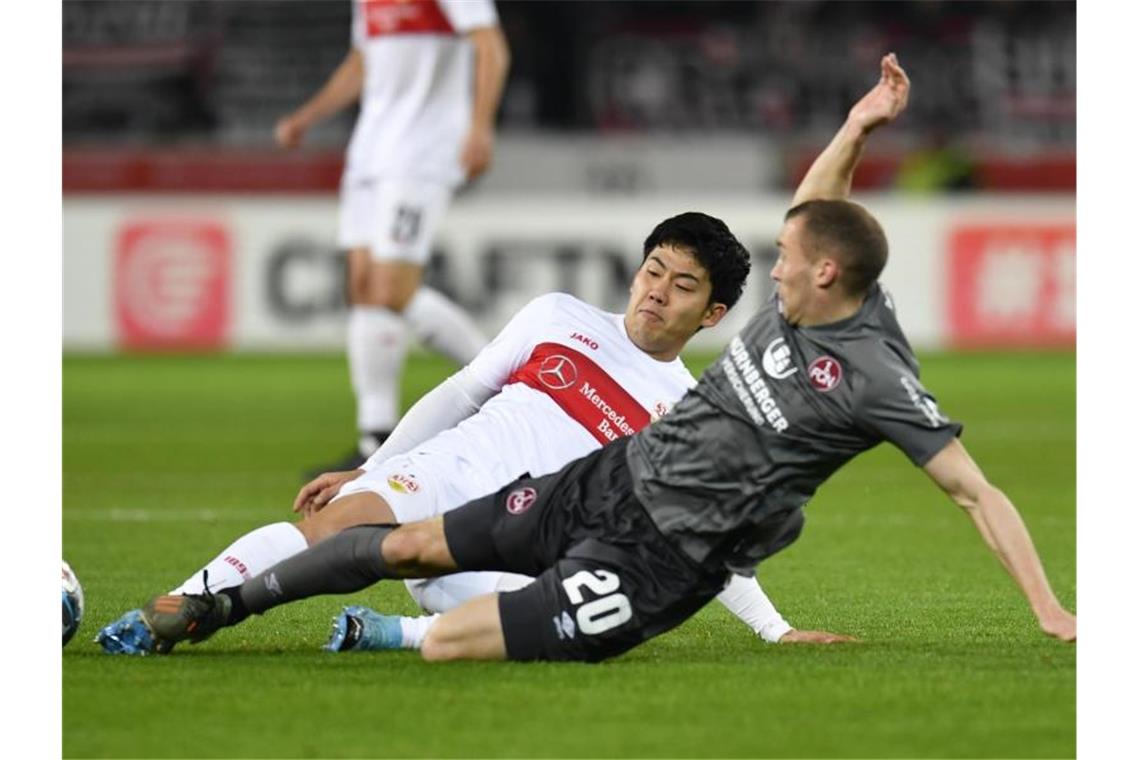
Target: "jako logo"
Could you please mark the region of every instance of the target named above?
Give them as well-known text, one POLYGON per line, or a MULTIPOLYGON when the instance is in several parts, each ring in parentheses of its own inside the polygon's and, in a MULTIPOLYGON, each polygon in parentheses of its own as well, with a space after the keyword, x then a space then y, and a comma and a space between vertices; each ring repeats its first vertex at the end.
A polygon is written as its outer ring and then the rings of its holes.
POLYGON ((578 332, 574 332, 570 336, 572 340, 576 340, 588 346, 592 349, 596 350, 599 348, 599 344, 594 340, 578 332))
POLYGON ((508 512, 515 515, 520 514, 528 510, 535 502, 537 498, 537 494, 534 488, 528 487, 524 487, 513 491, 506 497, 506 507, 508 512))
POLYGON ((809 378, 813 386, 819 391, 826 392, 833 390, 840 382, 842 378, 842 368, 837 360, 828 356, 821 356, 810 365, 808 372, 809 378))

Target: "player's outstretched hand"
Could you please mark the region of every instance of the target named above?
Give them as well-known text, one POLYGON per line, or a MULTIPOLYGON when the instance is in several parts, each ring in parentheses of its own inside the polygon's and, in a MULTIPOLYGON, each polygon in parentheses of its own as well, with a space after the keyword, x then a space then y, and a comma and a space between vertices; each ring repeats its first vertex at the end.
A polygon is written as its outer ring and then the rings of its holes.
POLYGON ((365 470, 358 470, 325 473, 312 480, 301 488, 294 502, 293 511, 309 516, 319 511, 331 501, 343 484, 360 476, 365 470))
POLYGON ((1069 642, 1076 642, 1076 616, 1061 607, 1050 614, 1040 619, 1040 626, 1045 633, 1062 641, 1069 642))
POLYGON ((779 640, 780 644, 802 643, 819 644, 828 644, 858 642, 856 637, 824 631, 790 629, 779 640))
POLYGON ((848 116, 849 120, 859 126, 866 133, 882 125, 893 121, 906 107, 909 95, 910 83, 906 73, 899 64, 895 53, 890 53, 881 58, 881 76, 879 82, 857 103, 851 109, 848 116))

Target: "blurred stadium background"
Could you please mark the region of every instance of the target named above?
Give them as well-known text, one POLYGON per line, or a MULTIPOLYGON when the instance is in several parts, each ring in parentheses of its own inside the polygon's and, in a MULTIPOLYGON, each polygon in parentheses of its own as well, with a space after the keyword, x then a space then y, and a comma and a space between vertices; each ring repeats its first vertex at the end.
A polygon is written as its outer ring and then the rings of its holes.
MULTIPOLYGON (((597 304, 619 308, 644 234, 663 216, 693 207, 724 217, 753 251, 758 263, 744 305, 720 328, 701 336, 704 346, 720 346, 768 292, 766 273, 783 210, 799 177, 873 76, 881 52, 895 50, 917 84, 907 115, 876 138, 857 176, 857 195, 883 219, 895 254, 885 276, 913 342, 920 348, 1070 346, 1075 338, 1076 10, 1072 2, 503 2, 498 8, 514 57, 503 101, 495 162, 488 176, 458 197, 437 241, 429 279, 471 311, 492 335, 526 299, 551 289, 569 290, 597 304)), ((343 328, 342 257, 334 245, 337 182, 354 112, 319 127, 300 154, 277 151, 271 142, 273 122, 318 88, 348 49, 349 2, 152 1, 116 0, 63 3, 64 344, 71 349, 172 348, 340 349, 343 328)))

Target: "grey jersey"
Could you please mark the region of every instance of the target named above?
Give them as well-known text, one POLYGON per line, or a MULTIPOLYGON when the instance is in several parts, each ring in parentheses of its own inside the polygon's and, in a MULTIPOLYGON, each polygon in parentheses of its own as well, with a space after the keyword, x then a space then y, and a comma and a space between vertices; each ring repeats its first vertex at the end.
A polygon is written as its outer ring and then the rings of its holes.
POLYGON ((942 416, 933 397, 920 385, 918 363, 896 320, 888 295, 876 284, 857 313, 841 322, 815 327, 794 327, 781 316, 775 297, 734 337, 725 351, 670 413, 633 437, 627 451, 636 495, 660 530, 699 564, 751 574, 756 563, 796 538, 802 525, 802 508, 828 476, 853 457, 887 439, 921 467, 961 431, 961 425, 942 416))

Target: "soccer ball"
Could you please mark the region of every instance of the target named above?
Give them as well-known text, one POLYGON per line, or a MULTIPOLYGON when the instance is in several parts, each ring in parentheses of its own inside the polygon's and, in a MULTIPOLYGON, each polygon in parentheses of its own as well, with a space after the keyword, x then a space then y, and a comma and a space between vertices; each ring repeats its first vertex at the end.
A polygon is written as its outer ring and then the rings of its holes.
POLYGON ((83 615, 84 605, 84 596, 80 582, 66 561, 62 561, 62 593, 63 645, 67 644, 79 627, 83 615))

